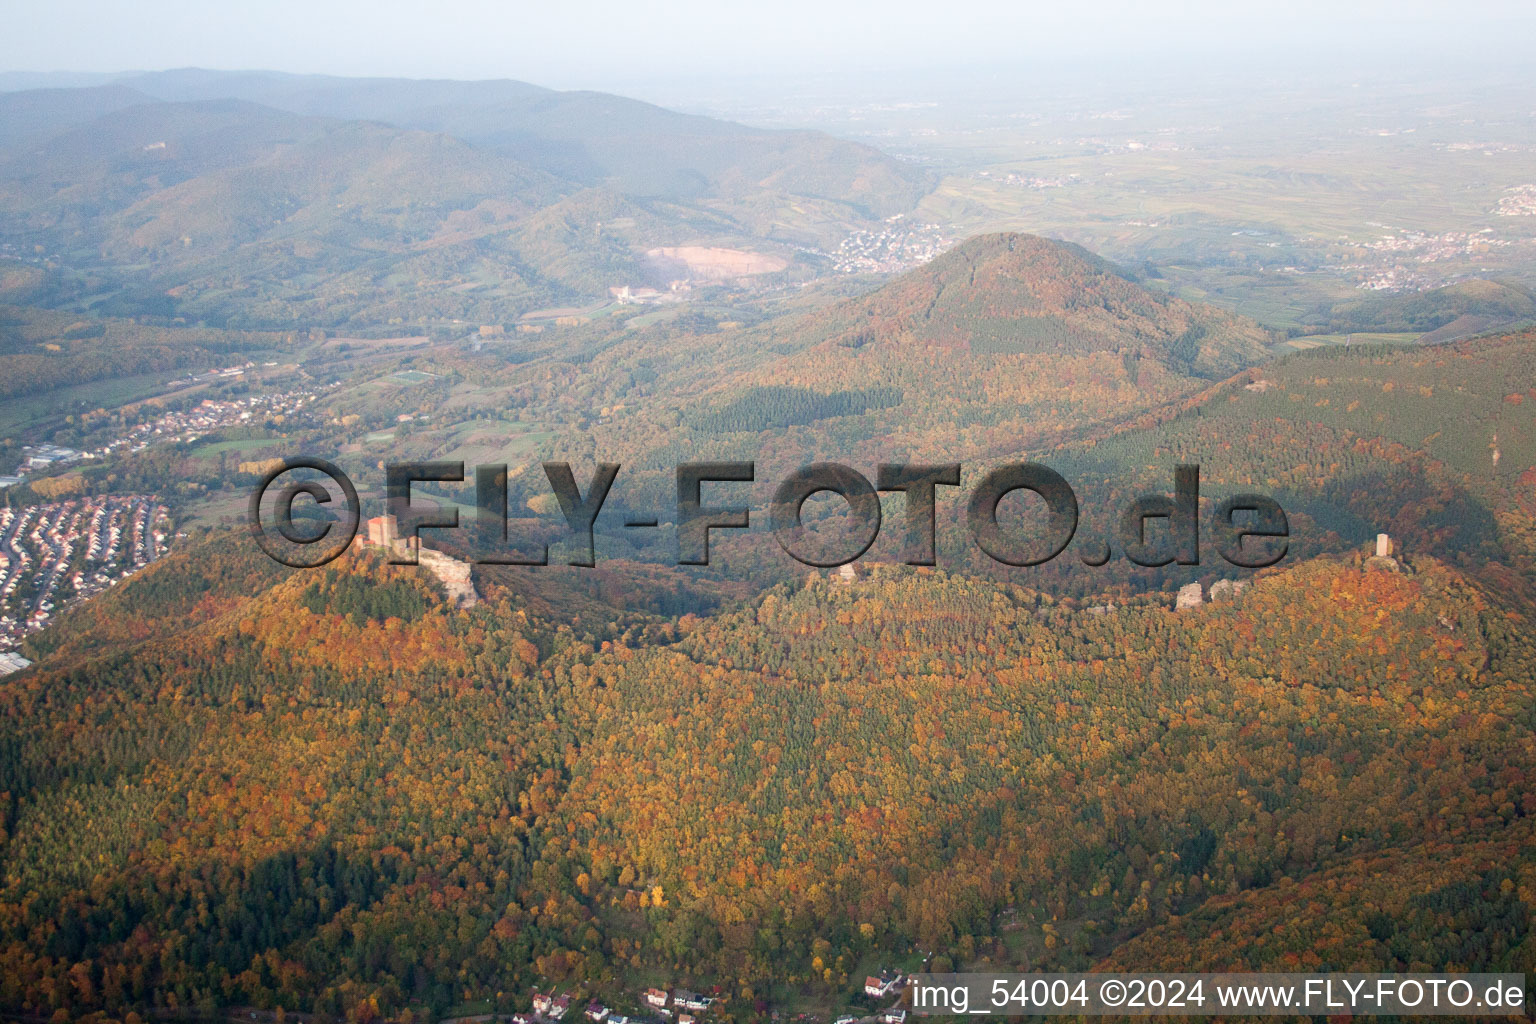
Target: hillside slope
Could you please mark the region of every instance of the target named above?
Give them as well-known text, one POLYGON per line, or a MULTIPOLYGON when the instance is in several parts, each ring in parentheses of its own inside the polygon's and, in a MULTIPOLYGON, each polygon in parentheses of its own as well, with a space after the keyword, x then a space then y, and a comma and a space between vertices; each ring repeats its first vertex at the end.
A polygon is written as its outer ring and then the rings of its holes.
MULTIPOLYGON (((464 997, 514 1009, 542 977, 627 1009, 657 971, 694 987, 786 991, 837 1006, 863 962, 930 948, 954 965, 1077 970, 1104 957, 1133 968, 1162 964, 1158 933, 1216 950, 1224 935, 1270 928, 1273 906, 1300 888, 1330 894, 1319 920, 1345 937, 1382 934, 1350 960, 1361 969, 1531 969, 1529 829, 1531 635, 1528 609, 1500 604, 1452 569, 1417 558, 1404 573, 1349 560, 1320 560, 1268 575, 1237 599, 1178 614, 1154 598, 1093 615, 1023 588, 925 573, 883 573, 856 585, 795 584, 720 616, 547 619, 510 593, 456 613, 411 571, 348 559, 319 573, 291 575, 105 656, 76 647, 0 685, 0 792, 5 792, 0 1000, 17 1013, 199 1002, 346 1013, 440 1013, 464 997), (1440 919, 1416 902, 1335 885, 1340 871, 1412 857, 1425 891, 1492 890, 1504 923, 1482 945, 1436 946, 1440 919), (1432 864, 1416 852, 1427 839, 1460 844, 1463 856, 1432 864)), ((1252 944, 1247 966, 1275 970, 1311 960, 1311 932, 1292 930, 1252 944)), ((752 998, 729 998, 719 1010, 726 1022, 752 1017, 752 998)), ((152 577, 158 590, 188 560, 176 554, 152 577)), ((157 600, 145 608, 176 616, 185 604, 157 600)))
POLYGON ((1166 467, 1178 461, 1200 464, 1203 484, 1212 493, 1258 490, 1276 496, 1290 512, 1307 516, 1310 534, 1329 543, 1360 543, 1384 531, 1412 551, 1431 553, 1513 589, 1536 587, 1536 426, 1529 411, 1536 400, 1536 332, 1523 332, 1424 348, 1361 346, 1312 350, 1249 370, 1156 417, 1125 422, 1075 445, 1064 445, 1045 458, 1076 479, 1113 481, 1115 490, 1094 496, 1104 502, 1166 483, 1166 467))

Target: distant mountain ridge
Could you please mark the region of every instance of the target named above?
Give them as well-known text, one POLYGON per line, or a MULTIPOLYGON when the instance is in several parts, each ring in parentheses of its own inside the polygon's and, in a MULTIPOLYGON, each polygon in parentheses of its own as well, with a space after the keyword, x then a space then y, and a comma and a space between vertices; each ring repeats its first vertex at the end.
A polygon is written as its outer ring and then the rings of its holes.
POLYGON ((127 107, 154 102, 154 97, 123 85, 108 84, 81 88, 43 88, 10 94, 0 93, 0 151, 42 141, 96 118, 127 107))
POLYGON ((51 261, 42 290, 37 267, 26 269, 26 292, 0 293, 0 299, 58 303, 107 294, 108 314, 162 316, 264 327, 364 325, 395 319, 507 323, 532 309, 594 302, 616 285, 650 282, 649 249, 692 244, 778 248, 827 246, 917 202, 932 184, 931 176, 867 146, 818 133, 755 129, 600 93, 562 93, 519 82, 410 81, 188 70, 132 75, 99 86, 0 93, 0 245, 51 261), (237 296, 255 291, 258 304, 237 296))
POLYGON ((185 69, 128 76, 119 84, 170 102, 234 97, 301 114, 382 121, 399 127, 449 133, 476 145, 503 152, 531 166, 583 184, 613 183, 622 191, 636 195, 687 199, 756 186, 864 207, 871 216, 885 216, 910 208, 933 184, 930 174, 899 162, 870 147, 814 132, 759 129, 721 120, 676 112, 646 102, 599 92, 553 90, 514 80, 461 81, 303 76, 264 72, 223 72, 185 69))

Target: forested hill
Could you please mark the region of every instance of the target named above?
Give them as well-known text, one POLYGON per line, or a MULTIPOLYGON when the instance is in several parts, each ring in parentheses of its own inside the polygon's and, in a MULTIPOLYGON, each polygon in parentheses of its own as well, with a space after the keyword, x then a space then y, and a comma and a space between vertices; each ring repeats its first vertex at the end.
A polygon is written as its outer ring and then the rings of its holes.
POLYGON ((659 575, 594 584, 586 601, 548 599, 539 573, 484 575, 482 604, 457 612, 418 573, 355 556, 309 574, 276 569, 233 533, 178 550, 36 638, 37 665, 0 683, 0 1004, 17 1013, 247 1005, 363 1018, 443 1015, 464 1003, 520 1011, 532 987, 554 985, 628 1012, 656 980, 724 991, 720 1020, 744 1023, 773 1006, 841 1007, 870 965, 920 961, 966 969, 1138 967, 1536 970, 1532 606, 1523 582, 1530 572, 1530 334, 1429 349, 1342 349, 1291 356, 1207 389, 1178 416, 1097 438, 1088 453, 1136 488, 1181 457, 1209 463, 1212 484, 1298 496, 1296 555, 1195 608, 1175 612, 1169 594, 1106 580, 1110 593, 1068 599, 1048 575, 1020 583, 880 565, 851 585, 799 574, 702 615, 634 610, 659 575), (1367 559, 1362 542, 1388 514, 1399 557, 1367 559), (1425 429, 1433 396, 1453 402, 1461 432, 1425 429))
POLYGON ((1402 971, 1424 963, 1490 970, 1531 970, 1533 720, 1530 611, 1426 556, 1391 564, 1352 556, 1301 563, 1201 608, 1176 613, 1161 595, 1090 610, 1015 585, 889 569, 852 585, 797 582, 717 616, 544 615, 511 591, 457 612, 414 572, 359 558, 262 584, 216 548, 178 555, 122 590, 146 617, 169 616, 164 634, 96 654, 78 646, 0 685, 0 791, 5 793, 0 900, 0 1002, 19 1013, 237 1004, 361 1017, 440 1014, 468 998, 511 1012, 539 985, 554 984, 628 1010, 651 978, 723 990, 722 1021, 752 1019, 762 994, 839 1006, 867 966, 934 949, 937 966, 1085 968, 1104 961, 1148 964, 1161 934, 1202 949, 1203 965, 1279 970, 1300 964, 1402 971), (185 603, 158 597, 177 572, 210 592, 189 624, 185 603), (1340 872, 1398 865, 1412 885, 1340 884, 1340 872), (222 602, 211 570, 227 563, 257 593, 222 602), (1300 892, 1318 929, 1276 928, 1275 914, 1300 892), (1448 927, 1476 918, 1478 942, 1442 948, 1448 927), (1239 959, 1224 935, 1263 932, 1239 959))
POLYGON ((914 342, 955 347, 981 353, 1058 353, 1071 356, 1106 350, 1153 358, 1185 372, 1218 377, 1266 357, 1270 334, 1251 321, 1208 307, 1201 307, 1139 286, 1106 261, 1075 245, 1030 235, 1003 233, 976 237, 830 315, 848 323, 847 344, 914 342))
POLYGON ((1536 332, 1528 330, 1430 347, 1360 346, 1316 349, 1252 368, 1185 402, 1060 447, 1043 458, 1073 479, 1113 481, 1113 491, 1083 499, 1085 507, 1117 502, 1146 489, 1166 487, 1168 466, 1177 462, 1198 463, 1207 495, 1259 489, 1279 499, 1296 520, 1295 535, 1302 543, 1361 543, 1384 531, 1410 550, 1430 553, 1506 587, 1536 592, 1536 422, 1530 412, 1536 392, 1536 332))
POLYGON ((1132 421, 1137 414, 1190 397, 1210 385, 1204 374, 1221 374, 1265 359, 1270 334, 1251 321, 1143 288, 1078 247, 1025 234, 975 236, 924 266, 907 271, 874 292, 812 313, 783 315, 741 331, 665 335, 637 332, 580 365, 582 381, 602 393, 609 412, 591 430, 592 445, 622 461, 665 469, 683 453, 736 459, 749 450, 769 474, 824 458, 854 462, 943 449, 944 460, 1018 456, 1097 426, 1132 421))

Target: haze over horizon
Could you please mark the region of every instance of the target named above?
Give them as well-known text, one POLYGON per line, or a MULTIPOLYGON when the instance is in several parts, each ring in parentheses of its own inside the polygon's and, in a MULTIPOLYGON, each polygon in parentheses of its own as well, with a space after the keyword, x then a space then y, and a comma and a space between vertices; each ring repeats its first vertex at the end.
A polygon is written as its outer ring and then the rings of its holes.
POLYGON ((0 53, 0 73, 110 73, 188 67, 362 76, 471 79, 512 78, 560 89, 585 88, 637 92, 701 80, 741 82, 811 76, 849 79, 870 90, 926 76, 995 73, 1050 76, 1067 68, 1081 76, 1184 75, 1216 70, 1394 67, 1408 64, 1427 74, 1515 56, 1536 36, 1536 10, 1525 4, 1489 2, 1456 5, 1370 2, 1346 8, 1309 1, 1275 13, 1201 1, 1153 11, 1119 0, 1066 11, 1056 6, 988 3, 948 9, 937 19, 931 5, 903 1, 885 6, 876 18, 856 5, 795 2, 750 11, 690 0, 649 16, 609 0, 556 7, 499 6, 479 0, 452 0, 427 15, 407 4, 344 2, 316 5, 284 0, 248 9, 215 8, 182 0, 159 0, 132 6, 89 0, 14 10, 0 53), (84 23, 95 29, 86 35, 70 29, 84 23))

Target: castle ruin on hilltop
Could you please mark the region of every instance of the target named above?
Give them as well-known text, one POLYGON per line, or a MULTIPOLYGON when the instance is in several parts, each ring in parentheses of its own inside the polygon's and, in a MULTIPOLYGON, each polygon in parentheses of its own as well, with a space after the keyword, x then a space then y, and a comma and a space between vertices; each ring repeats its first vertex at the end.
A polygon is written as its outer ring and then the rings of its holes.
POLYGON ((448 597, 458 609, 473 608, 478 602, 479 596, 474 586, 470 564, 421 545, 419 537, 403 538, 399 536, 396 517, 388 514, 367 519, 365 532, 360 532, 355 542, 360 547, 378 547, 400 556, 414 555, 417 564, 431 572, 442 585, 448 597))

